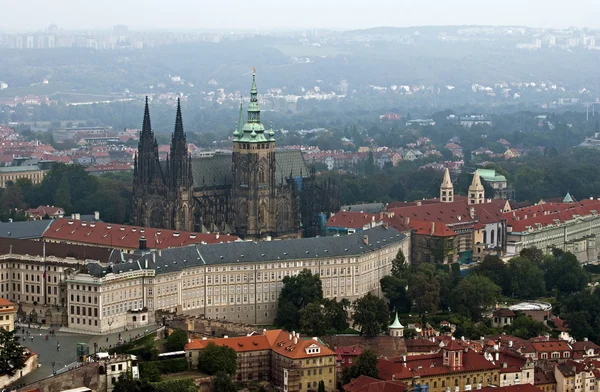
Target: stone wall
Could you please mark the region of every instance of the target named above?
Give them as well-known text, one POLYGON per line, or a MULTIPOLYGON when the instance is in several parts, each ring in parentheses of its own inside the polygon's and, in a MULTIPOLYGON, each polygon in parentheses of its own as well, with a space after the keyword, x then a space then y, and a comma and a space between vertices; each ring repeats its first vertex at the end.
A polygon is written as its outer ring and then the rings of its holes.
POLYGON ((262 329, 251 325, 230 322, 203 318, 201 317, 177 316, 166 322, 170 328, 188 331, 191 337, 222 337, 226 335, 229 336, 244 336, 254 331, 257 333, 262 333, 262 329))
POLYGON ((82 387, 86 387, 99 392, 106 391, 106 375, 99 375, 99 363, 90 363, 85 366, 61 373, 53 377, 49 377, 19 389, 19 392, 29 391, 38 388, 40 392, 54 392, 82 387))
POLYGON ((14 383, 18 383, 19 379, 34 370, 38 368, 38 354, 33 353, 28 356, 25 362, 25 367, 16 372, 16 373, 13 377, 6 375, 0 376, 0 388, 3 388, 9 385, 14 383))

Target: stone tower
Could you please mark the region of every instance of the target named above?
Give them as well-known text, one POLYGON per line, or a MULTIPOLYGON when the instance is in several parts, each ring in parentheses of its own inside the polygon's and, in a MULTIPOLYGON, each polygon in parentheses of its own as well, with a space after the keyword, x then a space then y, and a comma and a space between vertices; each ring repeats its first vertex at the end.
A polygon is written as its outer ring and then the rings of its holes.
POLYGON ((192 176, 191 157, 188 152, 186 138, 183 127, 180 101, 178 99, 175 125, 170 148, 170 156, 167 160, 167 171, 169 174, 168 182, 170 190, 176 202, 172 212, 172 226, 175 230, 190 231, 193 229, 193 223, 192 214, 193 206, 191 205, 192 189, 193 180, 192 176))
POLYGON ((454 201, 454 190, 453 185, 451 181, 449 170, 450 169, 446 168, 445 169, 444 175, 442 183, 440 187, 440 201, 443 203, 450 203, 454 201))
POLYGON ((477 170, 476 170, 473 176, 472 182, 468 190, 468 204, 470 205, 477 204, 481 204, 485 202, 484 188, 477 170))
POLYGON ((238 235, 246 239, 259 239, 274 235, 276 231, 275 176, 275 142, 273 130, 266 131, 260 120, 260 113, 255 76, 253 71, 249 105, 247 111, 247 122, 242 126, 243 118, 241 113, 233 138, 232 175, 232 199, 235 216, 234 226, 238 235))

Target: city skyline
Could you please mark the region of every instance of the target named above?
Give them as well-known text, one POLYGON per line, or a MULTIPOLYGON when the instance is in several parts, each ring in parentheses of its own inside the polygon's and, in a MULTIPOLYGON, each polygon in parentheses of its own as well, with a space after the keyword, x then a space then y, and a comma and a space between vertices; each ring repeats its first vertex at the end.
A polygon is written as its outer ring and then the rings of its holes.
POLYGON ((381 26, 408 27, 412 26, 477 25, 507 25, 543 28, 558 28, 577 27, 600 28, 600 21, 593 16, 600 14, 600 3, 593 0, 576 0, 569 2, 569 8, 563 0, 532 0, 526 3, 515 0, 491 0, 484 2, 473 0, 454 0, 450 2, 435 0, 413 1, 374 0, 366 4, 357 0, 347 0, 341 8, 340 3, 333 0, 307 0, 301 3, 288 3, 284 6, 274 0, 257 0, 250 2, 227 0, 216 3, 204 3, 184 0, 173 6, 161 0, 119 2, 112 0, 97 3, 60 0, 58 5, 35 0, 27 3, 12 3, 4 9, 3 32, 20 32, 44 29, 48 25, 55 24, 64 29, 84 30, 106 28, 122 24, 137 30, 269 30, 326 29, 357 29, 381 26))

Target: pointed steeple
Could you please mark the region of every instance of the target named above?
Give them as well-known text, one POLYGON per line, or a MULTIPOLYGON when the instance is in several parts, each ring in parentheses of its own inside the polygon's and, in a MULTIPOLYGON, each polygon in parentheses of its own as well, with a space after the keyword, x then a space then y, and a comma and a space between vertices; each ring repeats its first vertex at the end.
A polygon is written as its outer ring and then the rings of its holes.
POLYGON ((485 197, 484 192, 484 188, 479 175, 478 170, 476 170, 473 176, 472 182, 468 190, 468 205, 475 204, 479 204, 484 203, 485 197))
POLYGON ((563 203, 574 203, 574 200, 570 194, 570 192, 567 192, 567 193, 563 200, 563 203))
POLYGON ((149 110, 148 97, 146 96, 145 106, 144 113, 143 121, 142 132, 141 138, 152 136, 152 132, 151 125, 149 110))
POLYGON ((454 202, 454 190, 453 185, 451 181, 449 170, 450 169, 446 168, 445 169, 444 175, 442 183, 440 187, 440 201, 444 203, 454 202))
POLYGON ((388 327, 388 328, 390 336, 397 337, 401 337, 403 336, 403 332, 404 326, 400 323, 397 312, 396 313, 394 322, 388 327))
POLYGON ((243 115, 243 102, 241 98, 240 100, 240 107, 238 119, 236 123, 236 128, 234 132, 234 139, 238 138, 242 135, 243 131, 244 122, 243 115))
MULTIPOLYGON (((250 94, 250 101, 247 110, 247 120, 241 130, 238 141, 256 143, 265 142, 269 141, 268 137, 265 133, 264 127, 260 120, 260 111, 258 101, 258 95, 255 78, 256 74, 254 69, 252 76, 253 79, 250 94)), ((238 119, 238 127, 240 123, 238 119)))
POLYGON ((177 110, 176 115, 175 126, 173 136, 173 140, 181 140, 185 141, 185 135, 183 127, 183 123, 182 119, 181 108, 180 100, 178 97, 177 106, 177 110))

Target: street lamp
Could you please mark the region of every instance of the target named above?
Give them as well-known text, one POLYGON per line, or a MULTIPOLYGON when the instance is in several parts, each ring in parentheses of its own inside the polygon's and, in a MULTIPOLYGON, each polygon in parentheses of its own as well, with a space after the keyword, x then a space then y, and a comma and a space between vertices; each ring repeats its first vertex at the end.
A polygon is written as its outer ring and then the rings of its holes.
POLYGON ((55 368, 55 362, 53 361, 52 363, 53 375, 56 375, 55 368))

